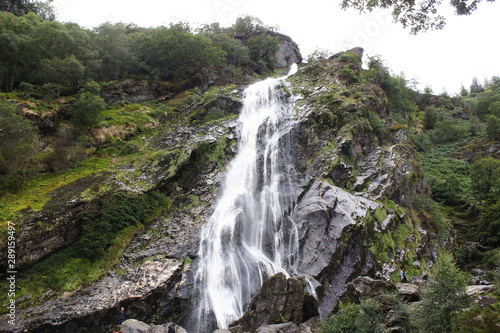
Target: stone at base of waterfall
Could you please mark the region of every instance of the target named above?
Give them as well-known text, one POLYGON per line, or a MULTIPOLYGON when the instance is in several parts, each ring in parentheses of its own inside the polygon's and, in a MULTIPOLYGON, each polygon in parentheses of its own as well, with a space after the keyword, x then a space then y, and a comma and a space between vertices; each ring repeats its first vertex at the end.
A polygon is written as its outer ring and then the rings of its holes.
MULTIPOLYGON (((129 319, 124 321, 120 328, 121 333, 168 333, 168 327, 173 323, 168 323, 160 325, 149 325, 141 321, 134 319, 129 319)), ((185 329, 178 325, 177 326, 176 333, 188 333, 185 329)))
MULTIPOLYGON (((244 332, 254 332, 261 326, 272 324, 282 321, 287 321, 295 323, 301 323, 304 318, 305 279, 302 277, 287 278, 283 273, 278 273, 265 281, 260 290, 254 297, 251 302, 248 311, 238 320, 229 326, 234 327, 241 327, 244 332)), ((229 331, 233 332, 231 327, 229 331)))

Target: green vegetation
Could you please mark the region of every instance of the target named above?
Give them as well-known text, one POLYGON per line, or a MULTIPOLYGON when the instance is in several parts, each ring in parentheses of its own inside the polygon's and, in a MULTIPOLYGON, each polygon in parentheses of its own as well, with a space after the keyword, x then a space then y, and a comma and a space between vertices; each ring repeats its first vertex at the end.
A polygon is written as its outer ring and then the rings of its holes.
POLYGON ((469 278, 467 274, 458 269, 450 253, 441 251, 439 259, 433 266, 429 276, 429 280, 423 288, 422 299, 413 309, 404 301, 394 294, 383 294, 373 298, 360 300, 359 303, 349 302, 341 303, 339 312, 331 316, 321 323, 321 333, 370 332, 387 332, 397 328, 398 332, 431 332, 435 333, 446 332, 466 332, 475 322, 483 327, 469 331, 477 332, 494 332, 487 330, 492 326, 485 318, 479 319, 472 314, 481 314, 495 321, 498 317, 493 308, 487 307, 483 308, 473 307, 464 312, 462 311, 471 305, 471 297, 466 294, 466 288, 469 278))
POLYGON ((468 284, 469 278, 467 274, 459 270, 455 263, 451 254, 447 252, 442 251, 438 260, 432 268, 430 275, 430 280, 423 290, 422 301, 419 305, 417 313, 417 321, 420 331, 433 333, 448 332, 455 332, 457 323, 456 319, 460 312, 468 307, 471 302, 471 297, 466 294, 466 288, 468 284))
POLYGON ((377 299, 371 299, 363 300, 358 304, 349 302, 347 303, 341 303, 339 313, 326 319, 321 324, 321 333, 345 333, 349 332, 356 333, 360 332, 369 333, 377 332, 381 333, 397 327, 399 332, 410 332, 410 312, 407 304, 405 303, 397 296, 393 294, 387 294, 377 299))
MULTIPOLYGON (((370 12, 375 9, 382 8, 391 10, 394 21, 399 23, 405 28, 410 28, 411 33, 414 34, 429 30, 437 30, 442 29, 445 25, 445 17, 441 14, 443 9, 438 6, 442 3, 435 0, 425 1, 403 0, 381 1, 347 0, 343 0, 341 5, 343 9, 352 8, 362 12, 370 12)), ((476 10, 481 0, 467 1, 455 0, 449 2, 456 15, 469 15, 476 10)))
POLYGON ((125 228, 142 224, 151 218, 157 215, 164 209, 169 206, 168 198, 156 191, 152 191, 143 196, 137 198, 129 197, 121 193, 113 194, 105 198, 101 203, 101 207, 85 211, 83 215, 82 235, 80 241, 79 247, 83 256, 90 259, 95 259, 103 255, 106 249, 119 232, 125 228))

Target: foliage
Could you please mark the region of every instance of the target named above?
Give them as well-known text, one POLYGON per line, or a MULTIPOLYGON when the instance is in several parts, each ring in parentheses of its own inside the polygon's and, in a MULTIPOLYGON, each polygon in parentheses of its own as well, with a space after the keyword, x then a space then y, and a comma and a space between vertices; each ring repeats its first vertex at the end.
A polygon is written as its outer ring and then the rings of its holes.
POLYGON ((0 13, 0 41, 2 48, 0 55, 0 89, 10 91, 17 88, 23 83, 38 85, 55 84, 68 91, 74 91, 85 82, 93 80, 108 81, 136 76, 180 82, 197 82, 206 70, 214 71, 219 66, 228 71, 239 75, 237 70, 231 70, 231 66, 241 68, 249 64, 250 56, 255 62, 264 61, 266 65, 260 67, 265 70, 273 68, 275 62, 274 55, 277 49, 277 39, 266 34, 271 28, 266 26, 258 19, 251 17, 240 17, 233 26, 224 29, 217 23, 201 28, 198 34, 194 33, 188 24, 182 22, 154 28, 143 28, 130 24, 116 23, 118 24, 105 23, 92 30, 87 30, 73 23, 63 23, 46 20, 32 12, 26 15, 18 17, 9 13, 0 13), (246 36, 242 39, 235 38, 242 35, 246 36))
POLYGON ((383 320, 383 312, 379 305, 370 300, 364 301, 359 304, 349 303, 345 304, 341 304, 341 309, 339 313, 327 319, 321 323, 321 333, 360 333, 364 332, 368 333, 379 332, 383 332, 383 327, 381 327, 383 320))
POLYGON ((259 34, 251 37, 248 41, 247 45, 249 50, 250 58, 257 63, 262 62, 261 66, 264 73, 267 68, 273 68, 276 62, 276 53, 278 49, 279 42, 277 38, 263 34, 259 34))
POLYGON ((34 166, 32 160, 37 150, 37 134, 35 128, 20 114, 19 109, 15 104, 0 102, 0 194, 8 189, 15 189, 24 183, 32 171, 34 166))
POLYGON ((221 48, 213 45, 210 39, 199 35, 191 34, 188 27, 178 25, 172 25, 168 28, 162 27, 156 29, 150 33, 140 45, 139 59, 142 61, 148 73, 157 78, 175 80, 184 80, 195 74, 199 73, 202 68, 209 68, 221 64, 226 54, 221 48))
POLYGON ((147 221, 151 216, 155 216, 161 210, 169 206, 167 198, 161 193, 156 191, 152 191, 143 196, 136 198, 130 197, 120 193, 109 196, 102 201, 102 206, 98 209, 93 209, 85 211, 83 215, 82 236, 80 240, 80 245, 81 253, 87 258, 94 259, 104 254, 106 249, 121 230, 131 226, 137 226, 147 221))
POLYGON ((422 293, 422 301, 418 309, 417 321, 422 331, 432 333, 455 331, 456 325, 456 319, 460 311, 468 307, 471 302, 471 298, 465 293, 469 278, 467 274, 459 270, 454 261, 450 252, 441 251, 438 260, 431 269, 428 283, 424 287, 422 293))
POLYGON ((355 333, 362 332, 386 332, 392 328, 398 328, 398 332, 410 332, 410 313, 407 304, 400 299, 396 294, 385 294, 376 300, 369 299, 363 300, 358 304, 352 303, 340 303, 340 311, 336 314, 331 316, 321 323, 321 333, 333 333, 337 332, 342 333, 351 332, 355 333))
MULTIPOLYGON (((388 8, 392 10, 392 14, 394 21, 399 23, 405 28, 410 28, 411 34, 416 34, 423 31, 438 29, 442 29, 445 24, 445 20, 444 16, 440 15, 438 11, 438 7, 442 1, 434 0, 422 0, 418 1, 404 0, 390 0, 375 1, 353 0, 342 0, 342 9, 352 8, 364 12, 371 11, 376 8, 388 8)), ((454 8, 456 15, 468 15, 477 9, 477 4, 482 0, 465 1, 467 0, 451 0, 450 5, 454 8)), ((486 0, 491 2, 495 0, 486 0)))
POLYGON ((107 106, 103 99, 95 93, 95 87, 92 83, 88 83, 84 88, 82 93, 78 96, 73 105, 71 109, 71 120, 75 128, 82 130, 86 128, 90 129, 95 126, 98 122, 98 116, 107 106))
POLYGON ((482 307, 474 306, 468 309, 459 315, 457 319, 458 321, 458 327, 457 333, 496 333, 500 332, 500 329, 497 322, 500 322, 500 308, 496 305, 482 307))
POLYGON ((500 194, 500 160, 495 159, 492 157, 487 157, 476 160, 471 166, 471 173, 472 189, 475 195, 478 200, 485 200, 498 198, 500 194))

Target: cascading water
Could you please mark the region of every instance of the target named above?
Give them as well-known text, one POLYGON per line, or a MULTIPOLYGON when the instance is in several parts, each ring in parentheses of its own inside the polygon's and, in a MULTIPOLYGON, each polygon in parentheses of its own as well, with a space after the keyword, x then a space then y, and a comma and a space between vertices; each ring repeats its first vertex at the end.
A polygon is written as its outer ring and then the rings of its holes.
MULTIPOLYGON (((260 287, 265 279, 278 272, 293 272, 294 259, 298 246, 298 238, 297 227, 287 213, 291 210, 296 193, 294 178, 294 169, 291 156, 290 133, 293 127, 293 101, 287 98, 283 88, 284 78, 270 78, 249 86, 244 93, 243 107, 239 119, 239 141, 238 152, 228 167, 221 194, 213 213, 202 229, 199 253, 199 265, 196 275, 198 290, 196 310, 192 317, 193 332, 211 332, 216 327, 225 328, 232 322, 242 316, 252 296, 260 287)), ((297 66, 293 65, 289 75, 295 73, 297 66)))

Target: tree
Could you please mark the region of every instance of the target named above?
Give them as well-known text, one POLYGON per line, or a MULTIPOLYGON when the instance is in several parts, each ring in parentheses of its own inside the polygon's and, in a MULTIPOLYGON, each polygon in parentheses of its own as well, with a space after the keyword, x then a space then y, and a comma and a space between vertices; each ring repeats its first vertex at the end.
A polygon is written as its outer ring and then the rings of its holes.
POLYGON ((438 120, 438 113, 437 113, 435 108, 431 106, 431 107, 426 108, 424 116, 424 126, 426 130, 430 130, 434 128, 438 120))
POLYGON ((23 184, 26 180, 33 168, 32 160, 37 150, 37 135, 36 130, 27 119, 25 119, 19 112, 19 108, 15 105, 10 103, 0 102, 0 191, 17 187, 23 184))
MULTIPOLYGON (((500 118, 494 115, 491 114, 486 116, 486 122, 485 120, 486 130, 486 134, 489 139, 493 141, 500 137, 500 118)), ((500 102, 496 102, 496 103, 500 104, 500 102)))
POLYGON ((145 38, 140 49, 140 56, 145 65, 149 73, 158 78, 177 81, 181 81, 189 78, 197 74, 203 69, 210 68, 223 63, 226 54, 220 47, 214 46, 208 38, 200 35, 193 35, 189 32, 183 31, 182 26, 175 25, 168 28, 163 27, 156 29, 145 38))
MULTIPOLYGON (((429 30, 442 29, 445 25, 445 20, 444 16, 438 13, 438 7, 442 1, 440 0, 422 0, 418 1, 412 0, 376 0, 372 1, 360 0, 342 0, 341 9, 352 8, 364 12, 371 11, 376 8, 391 9, 394 21, 401 24, 405 28, 410 28, 411 33, 414 34, 429 30)), ((477 5, 483 0, 451 0, 450 5, 454 8, 457 15, 469 15, 477 9, 477 5)), ((493 2, 496 0, 485 0, 489 2, 493 2)))
POLYGON ((473 164, 472 163, 470 172, 472 184, 472 189, 477 199, 480 200, 496 199, 500 193, 500 161, 490 156, 476 160, 473 164))
POLYGON ((251 59, 257 63, 261 62, 259 65, 266 68, 261 68, 261 72, 265 71, 266 69, 273 68, 276 62, 276 53, 279 47, 279 42, 277 38, 263 34, 253 36, 249 39, 247 44, 249 51, 251 59))
POLYGON ((472 82, 470 88, 470 93, 473 94, 477 94, 483 92, 484 90, 483 86, 480 84, 476 76, 472 80, 472 82))
POLYGON ((84 87, 74 103, 71 110, 71 120, 75 128, 82 130, 86 128, 89 130, 98 123, 98 114, 106 108, 106 104, 103 99, 96 94, 96 89, 95 87, 97 83, 93 82, 89 82, 84 87))
POLYGON ((428 333, 453 332, 455 327, 455 320, 461 311, 469 306, 471 301, 470 297, 465 293, 469 278, 467 274, 459 270, 454 261, 451 253, 442 251, 439 256, 438 260, 431 269, 428 284, 423 288, 422 295, 422 301, 418 308, 417 321, 422 331, 428 333))

